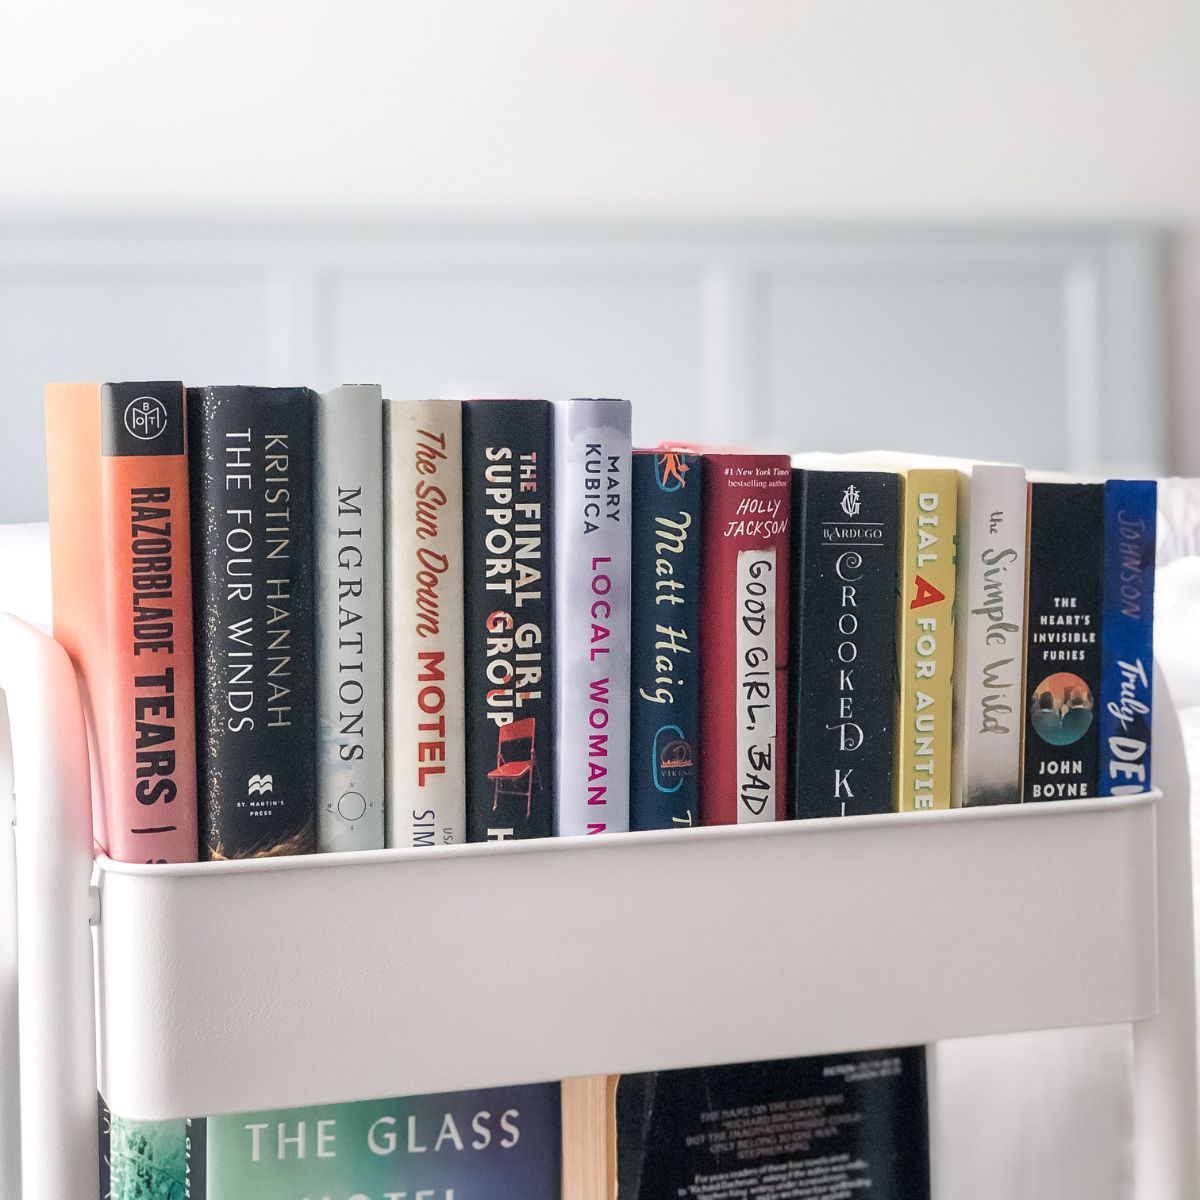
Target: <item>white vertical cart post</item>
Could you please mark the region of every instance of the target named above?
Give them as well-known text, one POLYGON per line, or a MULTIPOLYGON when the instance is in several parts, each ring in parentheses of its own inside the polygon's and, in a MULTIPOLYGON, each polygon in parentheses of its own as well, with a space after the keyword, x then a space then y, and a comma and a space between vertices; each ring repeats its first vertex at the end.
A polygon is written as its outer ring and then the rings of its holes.
POLYGON ((24 1200, 72 1200, 95 1194, 95 1124, 90 1105, 97 1080, 114 1111, 139 1119, 168 1118, 527 1082, 587 1074, 680 1067, 935 1042, 945 1038, 1073 1025, 1134 1023, 1139 1200, 1195 1200, 1197 1189, 1195 1016, 1187 776, 1177 724, 1160 681, 1155 717, 1157 792, 1115 799, 733 828, 229 863, 144 866, 98 861, 94 946, 88 943, 87 767, 78 707, 62 652, 45 637, 8 619, 0 623, 0 686, 7 692, 16 764, 21 993, 49 1006, 21 1024, 24 1200), (635 936, 656 912, 701 909, 706 921, 668 940, 635 936), (497 899, 521 921, 521 938, 501 939, 479 913, 496 911, 497 899), (497 1045, 474 1018, 480 1007, 505 1012, 506 1038, 497 1045))
MULTIPOLYGON (((19 1026, 20 1171, 23 1200, 76 1200, 99 1195, 95 1061, 96 1051, 90 929, 93 852, 88 762, 83 717, 73 668, 65 651, 54 641, 7 615, 0 614, 0 688, 5 694, 6 728, 0 728, 0 757, 10 762, 16 850, 17 997, 19 1026)), ((0 879, 0 905, 13 883, 0 879)))
POLYGON ((1162 794, 1157 807, 1155 879, 1158 911, 1158 1008, 1154 1018, 1134 1024, 1136 1188, 1137 1200, 1200 1196, 1200 1129, 1197 1104, 1197 1032, 1194 917, 1195 905, 1192 882, 1191 783, 1180 729, 1161 672, 1155 670, 1154 776, 1162 794))
POLYGON ((4 694, 0 689, 0 1196, 20 1197, 20 1145, 19 1036, 17 982, 17 933, 14 784, 7 712, 4 694))

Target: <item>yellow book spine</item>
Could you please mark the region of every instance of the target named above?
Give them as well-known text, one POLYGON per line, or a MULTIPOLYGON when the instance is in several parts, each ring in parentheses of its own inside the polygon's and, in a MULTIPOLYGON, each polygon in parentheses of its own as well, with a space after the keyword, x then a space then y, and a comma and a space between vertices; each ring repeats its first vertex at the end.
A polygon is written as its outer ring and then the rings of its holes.
POLYGON ((898 689, 896 731, 895 808, 899 811, 921 811, 951 807, 951 772, 954 642, 955 554, 958 476, 954 469, 910 469, 904 474, 898 633, 898 689))

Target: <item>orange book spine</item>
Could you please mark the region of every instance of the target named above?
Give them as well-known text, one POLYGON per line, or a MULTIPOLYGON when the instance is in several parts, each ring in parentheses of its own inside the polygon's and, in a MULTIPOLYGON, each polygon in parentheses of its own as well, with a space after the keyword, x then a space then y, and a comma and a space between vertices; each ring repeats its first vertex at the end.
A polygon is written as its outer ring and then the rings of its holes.
POLYGON ((106 625, 103 598, 99 593, 102 568, 99 492, 100 384, 49 384, 45 390, 45 409, 54 636, 67 652, 75 667, 88 736, 93 832, 96 842, 106 849, 109 843, 103 781, 100 772, 101 746, 107 741, 109 709, 94 700, 106 690, 102 669, 107 656, 97 652, 105 642, 106 625))
POLYGON ((47 432, 51 469, 52 562, 54 577, 55 632, 75 659, 91 718, 92 754, 98 761, 93 780, 102 793, 96 837, 113 859, 134 862, 194 861, 198 851, 190 533, 183 388, 181 383, 74 385, 47 391, 47 432))

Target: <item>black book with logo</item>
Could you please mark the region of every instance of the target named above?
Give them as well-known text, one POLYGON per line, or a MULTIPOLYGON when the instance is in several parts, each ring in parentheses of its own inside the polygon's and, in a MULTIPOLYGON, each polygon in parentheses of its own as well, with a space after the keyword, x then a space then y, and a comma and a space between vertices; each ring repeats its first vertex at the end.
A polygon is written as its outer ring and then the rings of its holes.
POLYGON ((899 480, 892 472, 793 470, 791 530, 793 574, 789 764, 789 816, 796 818, 833 817, 892 811, 893 801, 899 509, 899 480))
POLYGON ((1096 797, 1099 793, 1099 706, 1101 671, 1101 624, 1103 600, 1104 484, 1034 483, 1030 485, 1029 519, 1028 586, 1023 797, 1025 801, 1096 797))
POLYGON ((197 749, 202 857, 234 858, 309 852, 315 848, 315 654, 312 509, 314 392, 303 388, 207 387, 188 389, 189 463, 193 483, 192 528, 197 707, 197 749))
POLYGON ((553 836, 555 748, 553 593, 551 545, 552 501, 551 406, 546 400, 470 400, 462 407, 466 798, 468 840, 481 841, 553 836))

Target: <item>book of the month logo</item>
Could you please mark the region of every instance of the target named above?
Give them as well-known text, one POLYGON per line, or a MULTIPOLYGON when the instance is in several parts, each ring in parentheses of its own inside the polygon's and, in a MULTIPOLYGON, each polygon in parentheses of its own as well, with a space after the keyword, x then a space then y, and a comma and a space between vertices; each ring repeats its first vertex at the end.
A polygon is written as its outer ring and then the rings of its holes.
POLYGON ((125 407, 123 419, 126 430, 135 438, 145 441, 153 440, 166 430, 168 417, 166 407, 158 398, 151 396, 139 396, 130 401, 125 407))

